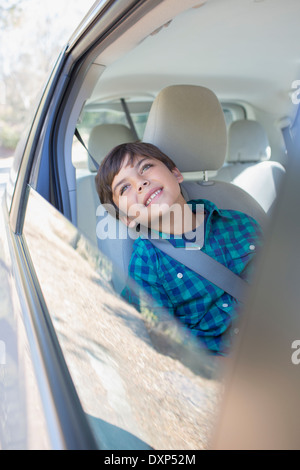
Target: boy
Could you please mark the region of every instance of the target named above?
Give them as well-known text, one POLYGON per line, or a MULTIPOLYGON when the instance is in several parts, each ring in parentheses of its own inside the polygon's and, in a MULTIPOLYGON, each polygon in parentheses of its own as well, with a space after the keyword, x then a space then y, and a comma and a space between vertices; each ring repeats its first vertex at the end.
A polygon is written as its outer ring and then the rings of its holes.
MULTIPOLYGON (((182 195, 180 184, 183 180, 183 176, 170 158, 153 145, 145 143, 129 143, 116 146, 106 157, 99 168, 96 178, 96 187, 102 204, 112 205, 118 218, 130 227, 139 224, 145 234, 149 228, 152 234, 157 233, 176 247, 185 247, 191 244, 191 234, 196 233, 193 241, 200 242, 199 246, 204 252, 223 264, 244 279, 249 279, 253 259, 256 247, 260 244, 261 230, 257 222, 247 215, 237 211, 227 210, 220 210, 209 200, 196 200, 187 202, 182 195)), ((163 309, 179 319, 212 353, 219 355, 227 355, 239 302, 221 289, 160 250, 146 237, 139 237, 134 243, 133 251, 129 267, 129 275, 153 300, 152 307, 156 313, 163 309)), ((125 288, 123 295, 139 309, 144 299, 125 288)))

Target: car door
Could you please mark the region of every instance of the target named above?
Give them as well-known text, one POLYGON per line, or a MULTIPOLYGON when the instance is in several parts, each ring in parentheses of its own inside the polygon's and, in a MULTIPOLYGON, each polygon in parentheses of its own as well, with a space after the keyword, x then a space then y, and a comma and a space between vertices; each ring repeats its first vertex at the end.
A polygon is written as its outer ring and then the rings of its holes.
MULTIPOLYGON (((81 108, 105 67, 95 61, 100 49, 113 44, 113 39, 163 1, 99 1, 94 10, 77 31, 60 56, 46 87, 29 132, 17 151, 5 197, 2 201, 0 267, 2 304, 0 344, 1 448, 113 449, 205 449, 211 446, 210 436, 215 429, 216 415, 224 392, 217 364, 183 339, 174 324, 166 332, 155 328, 151 311, 145 321, 113 291, 111 275, 116 269, 102 253, 94 249, 76 228, 76 183, 71 161, 72 140, 81 108)), ((299 447, 297 403, 299 385, 296 364, 292 362, 293 347, 299 336, 297 281, 299 274, 298 252, 299 226, 297 217, 298 197, 299 153, 297 145, 293 151, 294 162, 288 173, 267 239, 268 246, 246 316, 247 321, 233 356, 215 448, 250 447, 299 447)))
POLYGON ((169 336, 153 328, 151 311, 146 323, 135 310, 115 293, 111 283, 112 263, 89 243, 76 228, 75 196, 72 171, 66 162, 73 137, 64 126, 64 114, 68 106, 77 118, 82 103, 101 72, 101 66, 93 63, 87 79, 83 63, 93 42, 101 39, 109 29, 118 28, 128 19, 130 10, 141 16, 160 2, 107 2, 98 5, 61 54, 46 86, 29 132, 17 150, 5 196, 2 201, 3 213, 1 277, 6 276, 2 335, 0 339, 2 376, 1 448, 102 449, 207 448, 220 388, 215 365, 205 354, 199 366, 193 348, 184 346, 176 326, 169 336), (86 86, 79 88, 74 83, 78 78, 86 86), (13 377, 9 380, 7 365, 11 366, 13 377), (89 27, 97 21, 97 29, 89 27), (18 427, 18 436, 13 430, 18 427), (67 104, 62 108, 66 96, 67 104))

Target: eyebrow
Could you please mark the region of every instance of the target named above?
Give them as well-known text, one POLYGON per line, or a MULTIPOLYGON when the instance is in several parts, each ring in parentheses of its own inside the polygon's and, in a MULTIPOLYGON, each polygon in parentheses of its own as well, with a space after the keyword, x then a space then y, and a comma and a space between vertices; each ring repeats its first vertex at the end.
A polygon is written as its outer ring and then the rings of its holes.
MULTIPOLYGON (((139 168, 144 161, 149 159, 151 157, 145 157, 140 160, 139 160, 135 166, 136 169, 140 169, 139 168)), ((126 178, 124 178, 118 182, 114 187, 113 190, 113 192, 114 194, 118 186, 122 185, 126 180, 126 178)))

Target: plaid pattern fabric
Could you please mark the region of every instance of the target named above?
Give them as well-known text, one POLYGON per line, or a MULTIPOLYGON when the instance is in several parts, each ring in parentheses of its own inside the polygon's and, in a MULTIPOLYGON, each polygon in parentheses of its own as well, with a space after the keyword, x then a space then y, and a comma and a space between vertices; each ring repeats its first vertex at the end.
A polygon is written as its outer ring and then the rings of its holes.
MULTIPOLYGON (((165 316, 165 311, 178 318, 212 353, 222 355, 227 354, 238 313, 239 302, 221 289, 152 245, 148 239, 138 238, 134 244, 134 248, 129 267, 129 276, 142 288, 137 291, 127 286, 121 294, 140 311, 146 307, 159 317, 165 316)), ((204 204, 206 216, 203 251, 223 264, 246 280, 250 280, 253 269, 252 261, 258 248, 261 244, 262 234, 259 224, 252 218, 241 212, 229 210, 220 210, 211 202, 207 200, 194 200, 189 202, 194 210, 197 204, 204 204)), ((183 239, 173 238, 170 241, 175 247, 184 245, 183 239)))

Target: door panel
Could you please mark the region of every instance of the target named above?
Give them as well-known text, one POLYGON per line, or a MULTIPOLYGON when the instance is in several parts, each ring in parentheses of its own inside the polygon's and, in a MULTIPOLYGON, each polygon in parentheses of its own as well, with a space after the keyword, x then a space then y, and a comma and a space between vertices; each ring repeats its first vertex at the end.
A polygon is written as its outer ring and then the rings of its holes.
POLYGON ((5 201, 3 197, 0 224, 0 299, 1 303, 0 316, 0 449, 5 450, 40 449, 47 449, 51 448, 39 387, 36 379, 37 375, 34 363, 37 365, 35 358, 36 351, 34 345, 30 340, 30 325, 28 311, 22 291, 14 243, 16 235, 12 233, 9 227, 9 220, 5 201))
POLYGON ((214 367, 206 356, 196 356, 197 368, 193 367, 187 358, 193 351, 174 341, 172 351, 165 348, 169 341, 164 338, 165 344, 154 343, 149 325, 134 308, 115 293, 111 281, 113 267, 110 261, 96 249, 92 247, 76 228, 34 191, 30 190, 24 226, 24 235, 38 278, 56 334, 85 413, 100 447, 108 449, 190 449, 207 448, 220 396, 221 387, 217 373, 212 372, 214 367))

